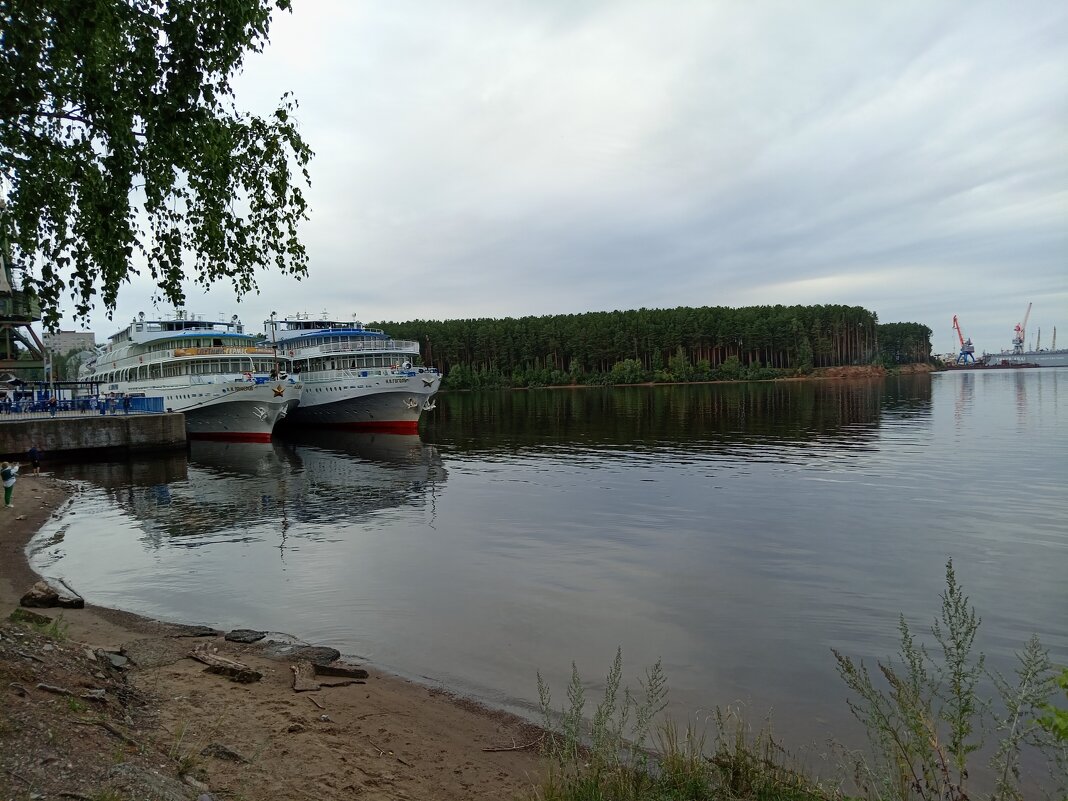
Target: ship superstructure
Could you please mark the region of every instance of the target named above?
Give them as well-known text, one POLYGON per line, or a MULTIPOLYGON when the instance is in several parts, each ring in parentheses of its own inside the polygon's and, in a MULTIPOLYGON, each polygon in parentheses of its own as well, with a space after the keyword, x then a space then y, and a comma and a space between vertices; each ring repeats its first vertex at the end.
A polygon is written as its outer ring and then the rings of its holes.
POLYGON ((115 334, 82 368, 80 378, 100 383, 101 391, 107 395, 161 397, 167 410, 184 413, 189 437, 268 442, 275 424, 294 409, 302 397, 303 385, 290 369, 288 360, 269 344, 246 332, 236 315, 228 321, 213 321, 179 312, 172 319, 146 320, 143 315, 115 334))

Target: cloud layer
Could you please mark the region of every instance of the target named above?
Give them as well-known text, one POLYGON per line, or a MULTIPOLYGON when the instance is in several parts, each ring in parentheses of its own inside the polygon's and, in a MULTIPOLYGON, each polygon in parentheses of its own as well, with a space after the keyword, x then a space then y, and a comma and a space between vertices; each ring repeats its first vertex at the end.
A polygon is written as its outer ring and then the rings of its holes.
MULTIPOLYGON (((940 351, 954 345, 949 321, 956 312, 981 350, 1000 350, 1029 301, 1036 302, 1031 327, 1061 324, 1068 344, 1068 48, 1068 8, 1059 2, 743 3, 704 0, 580 2, 462 0, 451 4, 297 1, 292 15, 278 15, 267 52, 249 60, 238 86, 239 105, 265 113, 287 89, 299 96, 303 134, 317 153, 313 166, 313 218, 305 229, 312 275, 299 285, 265 274, 259 294, 240 305, 245 322, 258 323, 268 312, 323 311, 369 319, 492 317, 683 305, 848 302, 874 308, 883 320, 917 320, 933 326, 940 351)), ((228 289, 190 295, 189 310, 208 314, 237 307, 228 289)), ((146 307, 150 289, 136 282, 120 298, 119 321, 146 307)), ((118 327, 97 314, 92 323, 100 335, 118 327)))

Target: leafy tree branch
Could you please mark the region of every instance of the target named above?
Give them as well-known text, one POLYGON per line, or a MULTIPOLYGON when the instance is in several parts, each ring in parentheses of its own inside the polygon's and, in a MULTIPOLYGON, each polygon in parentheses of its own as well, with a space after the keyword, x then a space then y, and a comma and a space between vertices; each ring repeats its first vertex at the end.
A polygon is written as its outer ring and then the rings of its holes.
POLYGON ((257 271, 268 267, 299 277, 307 272, 307 255, 296 231, 306 217, 311 152, 295 121, 296 100, 285 94, 274 112, 264 118, 238 110, 233 102, 232 81, 248 53, 264 49, 274 8, 289 11, 290 0, 0 0, 0 190, 8 203, 0 215, 0 236, 40 297, 48 326, 59 324, 59 304, 67 294, 82 318, 99 302, 112 313, 120 287, 143 269, 152 277, 162 298, 178 307, 184 304, 183 280, 190 277, 202 287, 229 279, 238 297, 256 289, 257 271))

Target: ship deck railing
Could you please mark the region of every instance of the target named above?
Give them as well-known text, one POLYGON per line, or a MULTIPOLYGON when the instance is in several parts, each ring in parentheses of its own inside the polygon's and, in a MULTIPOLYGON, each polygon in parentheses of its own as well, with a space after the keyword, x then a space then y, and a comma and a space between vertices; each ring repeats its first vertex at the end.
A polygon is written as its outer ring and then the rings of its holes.
POLYGON ((89 362, 87 366, 95 368, 101 372, 112 370, 135 369, 142 366, 168 362, 182 362, 196 357, 211 356, 225 357, 227 359, 248 359, 250 365, 255 363, 251 360, 256 357, 275 358, 286 358, 280 345, 277 352, 272 348, 243 348, 223 347, 201 348, 181 348, 158 351, 152 351, 135 355, 125 355, 119 358, 112 358, 106 353, 89 362))
POLYGON ((441 375, 436 368, 416 367, 406 369, 405 368, 379 367, 348 368, 336 369, 311 369, 298 374, 299 378, 307 382, 325 382, 340 379, 357 379, 375 377, 400 377, 411 378, 419 375, 436 376, 441 375))
POLYGON ((361 341, 330 343, 317 346, 305 346, 301 348, 293 348, 290 344, 283 341, 279 341, 279 352, 291 357, 299 350, 310 351, 300 354, 299 358, 322 354, 331 354, 352 352, 373 353, 381 352, 385 353, 394 352, 402 354, 414 354, 419 353, 419 345, 417 341, 391 340, 361 341))

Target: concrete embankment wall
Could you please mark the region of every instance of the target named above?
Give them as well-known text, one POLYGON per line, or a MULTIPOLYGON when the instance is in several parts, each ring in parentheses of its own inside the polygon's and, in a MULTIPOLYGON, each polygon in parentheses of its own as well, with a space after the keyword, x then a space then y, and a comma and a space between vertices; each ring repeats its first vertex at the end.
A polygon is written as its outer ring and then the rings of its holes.
POLYGON ((0 422, 0 457, 24 460, 28 449, 33 445, 46 454, 49 460, 84 457, 119 456, 136 452, 176 450, 186 448, 186 433, 184 415, 179 413, 159 414, 43 418, 0 422))

